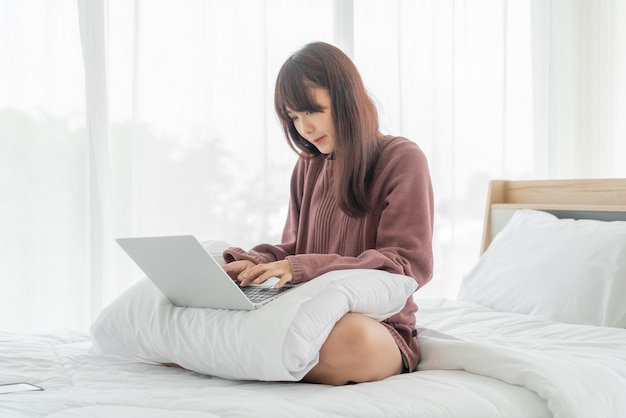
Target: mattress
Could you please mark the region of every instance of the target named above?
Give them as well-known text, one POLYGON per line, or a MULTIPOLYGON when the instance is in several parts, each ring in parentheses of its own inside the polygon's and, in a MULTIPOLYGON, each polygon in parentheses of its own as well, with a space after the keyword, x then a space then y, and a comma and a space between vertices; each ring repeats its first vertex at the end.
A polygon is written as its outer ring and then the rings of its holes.
POLYGON ((91 344, 88 332, 68 331, 28 334, 0 333, 0 383, 26 382, 41 386, 45 390, 0 395, 0 417, 257 417, 262 416, 309 417, 468 417, 552 417, 620 416, 626 408, 622 393, 626 385, 626 331, 622 329, 558 323, 532 316, 497 312, 476 304, 446 300, 419 301, 421 309, 417 314, 422 352, 420 371, 392 377, 383 381, 338 387, 302 383, 238 381, 207 376, 177 368, 114 357, 98 356, 90 353, 91 344))

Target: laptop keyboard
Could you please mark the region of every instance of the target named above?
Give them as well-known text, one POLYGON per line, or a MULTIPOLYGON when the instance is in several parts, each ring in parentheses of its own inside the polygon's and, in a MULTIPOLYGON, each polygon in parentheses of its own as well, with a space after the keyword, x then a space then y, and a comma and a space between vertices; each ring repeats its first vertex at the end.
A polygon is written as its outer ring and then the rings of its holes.
POLYGON ((249 298, 252 303, 258 303, 290 289, 292 287, 286 286, 279 288, 257 286, 247 286, 241 288, 245 295, 249 298))

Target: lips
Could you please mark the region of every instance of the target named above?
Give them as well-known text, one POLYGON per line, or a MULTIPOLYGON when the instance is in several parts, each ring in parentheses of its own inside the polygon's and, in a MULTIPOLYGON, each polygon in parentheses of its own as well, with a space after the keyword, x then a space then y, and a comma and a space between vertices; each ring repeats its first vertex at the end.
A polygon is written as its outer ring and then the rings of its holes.
POLYGON ((325 135, 318 138, 313 140, 313 143, 316 144, 320 143, 325 137, 325 136, 325 135))

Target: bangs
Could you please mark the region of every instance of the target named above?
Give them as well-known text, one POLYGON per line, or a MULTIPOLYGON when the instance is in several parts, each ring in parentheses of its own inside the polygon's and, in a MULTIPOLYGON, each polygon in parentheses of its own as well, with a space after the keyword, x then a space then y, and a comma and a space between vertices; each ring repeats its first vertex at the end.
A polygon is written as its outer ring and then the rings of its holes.
POLYGON ((279 74, 277 80, 275 95, 275 103, 276 111, 283 120, 289 120, 291 119, 287 113, 287 108, 293 111, 300 112, 310 111, 317 112, 324 109, 315 101, 312 89, 322 87, 307 78, 302 71, 299 71, 297 63, 292 60, 284 65, 279 74))

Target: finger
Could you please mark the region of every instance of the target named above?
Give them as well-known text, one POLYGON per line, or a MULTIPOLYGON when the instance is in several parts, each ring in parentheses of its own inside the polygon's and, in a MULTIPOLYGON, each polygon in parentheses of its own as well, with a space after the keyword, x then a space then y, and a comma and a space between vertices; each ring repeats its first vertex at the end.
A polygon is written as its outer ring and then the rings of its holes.
POLYGON ((223 270, 234 280, 236 280, 238 276, 244 270, 244 266, 240 264, 237 263, 239 262, 234 262, 230 264, 228 264, 223 266, 223 270))
POLYGON ((271 263, 258 264, 244 271, 238 276, 241 286, 245 286, 251 283, 260 284, 272 277, 278 277, 279 281, 285 274, 289 274, 286 280, 290 281, 292 276, 290 265, 285 262, 275 262, 271 263))
POLYGON ((285 273, 285 274, 281 276, 279 282, 273 287, 278 288, 280 288, 286 284, 287 283, 292 281, 293 279, 293 277, 291 273, 285 273))
POLYGON ((278 278, 278 282, 274 286, 275 288, 279 288, 283 286, 286 282, 291 281, 293 278, 291 267, 288 261, 282 260, 258 266, 260 272, 262 269, 262 273, 259 273, 253 283, 259 284, 264 282, 270 278, 278 278))
POLYGON ((252 267, 254 267, 254 263, 250 261, 246 260, 238 260, 240 261, 235 261, 222 266, 223 270, 228 273, 230 277, 234 280, 240 281, 240 277, 243 272, 252 267))
POLYGON ((278 280, 273 287, 278 289, 287 283, 292 281, 293 277, 292 273, 281 268, 275 268, 267 270, 254 281, 254 283, 259 284, 264 282, 271 278, 277 278, 278 280))
POLYGON ((223 270, 230 275, 235 273, 239 273, 235 270, 237 270, 233 264, 231 263, 232 264, 227 264, 222 266, 223 270))
POLYGON ((238 277, 241 286, 245 286, 254 281, 264 272, 264 264, 260 264, 251 268, 244 270, 238 277))
POLYGON ((240 261, 234 261, 224 265, 222 267, 225 271, 230 272, 240 272, 246 268, 247 266, 247 262, 243 260, 238 260, 240 261))
POLYGON ((268 269, 257 277, 253 282, 253 283, 258 284, 264 283, 266 281, 270 278, 275 277, 277 277, 276 271, 268 269))

